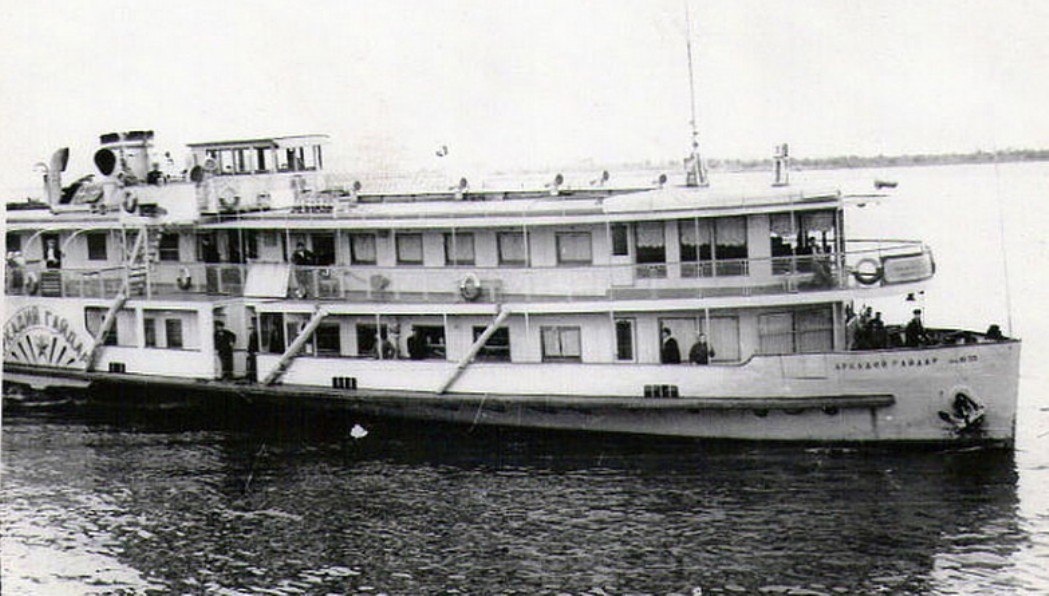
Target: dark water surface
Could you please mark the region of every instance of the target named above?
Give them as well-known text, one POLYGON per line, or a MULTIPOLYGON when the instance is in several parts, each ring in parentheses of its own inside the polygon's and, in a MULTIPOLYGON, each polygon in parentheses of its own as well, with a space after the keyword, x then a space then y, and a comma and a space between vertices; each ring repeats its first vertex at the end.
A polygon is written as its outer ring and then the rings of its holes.
POLYGON ((1046 586, 1044 537, 1040 547, 1034 533, 1045 528, 1046 518, 1025 519, 1020 507, 1016 455, 1003 451, 923 452, 858 451, 495 432, 436 426, 365 423, 370 434, 359 441, 349 436, 348 421, 317 421, 306 430, 145 415, 66 415, 8 417, 3 429, 4 594, 106 593, 111 591, 193 593, 640 593, 845 593, 1010 593, 1046 586))

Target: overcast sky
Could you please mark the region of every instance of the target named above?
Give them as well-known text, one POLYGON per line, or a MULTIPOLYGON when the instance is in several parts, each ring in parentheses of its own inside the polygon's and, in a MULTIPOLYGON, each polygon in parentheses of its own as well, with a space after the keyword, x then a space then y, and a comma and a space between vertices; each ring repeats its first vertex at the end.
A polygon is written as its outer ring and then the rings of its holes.
MULTIPOLYGON (((444 144, 464 168, 491 170, 566 165, 590 158, 596 164, 677 158, 688 152, 689 112, 684 0, 636 1, 296 1, 0 1, 0 146, 6 161, 0 180, 5 185, 37 182, 31 166, 64 144, 75 149, 71 174, 87 173, 99 132, 153 128, 160 148, 179 149, 187 142, 300 133, 330 133, 329 164, 336 170, 406 170, 435 166, 435 149, 444 144)), ((984 1, 790 1, 690 0, 699 121, 704 154, 713 157, 767 157, 776 143, 788 142, 797 156, 862 155, 1049 147, 1049 2, 1036 0, 984 1)))

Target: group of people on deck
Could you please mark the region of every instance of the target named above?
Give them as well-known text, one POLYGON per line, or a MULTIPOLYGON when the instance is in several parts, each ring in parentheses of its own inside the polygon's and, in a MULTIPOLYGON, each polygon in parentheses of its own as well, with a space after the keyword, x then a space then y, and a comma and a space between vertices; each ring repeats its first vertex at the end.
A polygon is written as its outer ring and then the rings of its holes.
MULTIPOLYGON (((679 364, 682 362, 680 350, 677 342, 669 328, 662 328, 661 364, 679 364)), ((698 365, 708 365, 715 352, 707 341, 705 334, 700 333, 696 341, 689 351, 689 362, 698 365)))
POLYGON ((899 332, 890 333, 882 319, 882 312, 872 312, 872 308, 868 306, 856 314, 851 307, 846 307, 846 344, 848 350, 872 350, 896 347, 919 347, 930 344, 930 338, 923 324, 921 317, 922 313, 921 309, 914 309, 912 318, 903 329, 902 345, 899 332))

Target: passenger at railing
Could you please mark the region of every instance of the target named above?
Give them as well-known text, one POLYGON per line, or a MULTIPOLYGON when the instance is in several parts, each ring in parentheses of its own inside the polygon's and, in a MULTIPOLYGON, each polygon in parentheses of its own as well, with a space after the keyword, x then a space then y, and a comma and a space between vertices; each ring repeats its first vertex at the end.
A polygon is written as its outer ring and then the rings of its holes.
POLYGON ((62 254, 57 244, 57 240, 49 237, 46 241, 44 252, 44 260, 47 269, 57 269, 61 268, 61 264, 62 254))
POLYGON ((677 341, 673 337, 669 328, 663 328, 662 333, 663 339, 661 353, 661 363, 666 364, 681 364, 681 356, 677 341))
POLYGON ((876 312, 874 318, 868 321, 866 333, 870 344, 870 349, 883 349, 888 347, 888 334, 884 323, 881 317, 882 312, 876 312))
POLYGON ((309 294, 310 278, 310 271, 305 268, 315 264, 315 258, 314 253, 306 248, 304 243, 300 241, 296 246, 296 250, 293 252, 291 260, 295 268, 296 291, 303 297, 309 294))
POLYGON ((8 293, 22 293, 25 283, 25 270, 26 262, 20 251, 11 251, 7 253, 7 267, 8 289, 8 293))
POLYGON ((705 365, 709 364, 709 359, 715 355, 715 351, 711 348, 707 342, 705 334, 700 333, 696 342, 690 350, 690 361, 694 364, 701 365, 705 365))
POLYGON ((429 356, 430 348, 426 338, 421 329, 417 326, 413 328, 412 334, 407 341, 407 346, 410 359, 415 360, 424 360, 429 356))
POLYGON ((913 318, 907 325, 905 329, 905 345, 908 347, 919 347, 926 344, 928 340, 928 336, 921 320, 921 310, 916 308, 913 312, 913 318))
POLYGON ((846 349, 851 351, 859 348, 858 343, 859 335, 861 335, 861 328, 859 318, 850 305, 846 309, 846 323, 845 327, 846 349))
POLYGON ((147 184, 159 186, 165 182, 164 175, 160 168, 160 164, 156 162, 152 164, 152 169, 147 174, 146 180, 147 184))
POLYGON ((221 371, 221 378, 224 380, 231 378, 233 371, 233 350, 236 339, 236 335, 232 332, 226 329, 223 321, 216 321, 215 326, 214 339, 215 349, 220 361, 221 371))

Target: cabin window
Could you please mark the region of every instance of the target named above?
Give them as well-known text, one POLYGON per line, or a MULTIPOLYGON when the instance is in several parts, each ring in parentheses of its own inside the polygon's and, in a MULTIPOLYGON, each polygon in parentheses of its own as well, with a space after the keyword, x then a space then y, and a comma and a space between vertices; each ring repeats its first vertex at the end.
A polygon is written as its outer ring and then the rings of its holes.
POLYGON ((256 172, 260 173, 267 171, 266 157, 268 149, 264 148, 255 148, 256 160, 256 172))
MULTIPOLYGON (((499 327, 495 331, 477 353, 476 360, 483 361, 510 361, 510 335, 509 328, 505 327, 499 327)), ((475 342, 484 332, 487 327, 481 326, 473 326, 473 338, 475 342)))
POLYGON ((629 256, 628 226, 624 223, 616 223, 611 225, 610 232, 611 230, 612 256, 629 256))
POLYGON ((833 333, 832 312, 829 306, 784 313, 771 313, 759 316, 759 327, 760 349, 762 354, 810 353, 830 351, 833 345, 833 333))
MULTIPOLYGON (((108 311, 107 307, 85 307, 85 328, 92 337, 96 337, 108 311)), ((120 336, 120 327, 121 319, 127 319, 134 316, 133 311, 128 310, 124 310, 117 313, 117 316, 109 330, 106 334, 103 341, 103 345, 109 346, 124 345, 117 342, 120 336)))
POLYGON ((355 265, 375 265, 377 261, 376 236, 373 234, 350 234, 351 263, 355 265))
POLYGON ((158 249, 159 261, 180 261, 180 237, 178 233, 161 233, 158 249))
POLYGON ((90 233, 86 235, 88 255, 88 260, 97 261, 105 261, 108 259, 107 250, 107 233, 102 232, 98 233, 90 233))
POLYGON ((421 234, 398 234, 396 238, 397 260, 398 264, 407 265, 423 265, 423 242, 421 234))
POLYGON ((317 266, 332 266, 335 262, 335 241, 333 233, 315 233, 310 235, 310 241, 311 249, 314 254, 314 259, 313 264, 317 266))
POLYGON ((637 276, 643 278, 661 278, 666 276, 666 267, 665 226, 663 221, 656 222, 639 222, 635 226, 636 262, 640 265, 637 269, 637 276))
POLYGON ((339 323, 326 323, 318 326, 314 334, 314 339, 316 347, 315 353, 319 356, 338 356, 341 352, 341 329, 339 323))
POLYGON ((542 356, 544 361, 581 361, 581 327, 569 326, 543 326, 541 330, 542 356))
POLYGON ((417 330, 422 340, 421 345, 417 345, 414 349, 419 351, 413 355, 412 350, 413 341, 409 335, 408 343, 409 355, 412 359, 446 359, 446 351, 445 330, 444 326, 434 325, 412 325, 411 332, 414 335, 417 330))
POLYGON ((747 275, 749 271, 748 265, 747 226, 747 219, 743 216, 718 218, 714 220, 715 244, 716 275, 721 276, 747 275))
POLYGON ((812 272, 815 268, 815 255, 836 252, 836 213, 833 209, 796 213, 779 213, 770 215, 770 245, 774 274, 788 274, 798 272, 812 272))
POLYGON ((263 313, 259 316, 261 329, 260 331, 261 351, 273 354, 283 354, 285 350, 286 344, 283 313, 263 313))
POLYGON ((738 317, 732 316, 711 316, 709 320, 709 329, 707 333, 709 345, 715 351, 710 361, 719 362, 736 362, 740 360, 740 345, 739 322, 738 317))
POLYGON ((713 274, 712 260, 713 256, 713 233, 711 220, 693 218, 678 221, 681 262, 681 274, 682 278, 708 277, 713 274))
POLYGON ((497 237, 499 257, 499 264, 510 266, 523 266, 527 264, 527 257, 525 241, 525 236, 523 232, 500 232, 497 237))
POLYGON ((228 231, 227 236, 227 244, 229 248, 229 262, 234 263, 245 263, 247 259, 254 259, 258 258, 258 232, 255 230, 248 230, 238 229, 228 231))
POLYGON ((776 213, 770 215, 770 248, 772 271, 774 275, 790 274, 796 270, 795 256, 797 252, 798 227, 793 213, 776 213))
POLYGON ((452 266, 473 265, 475 262, 474 237, 472 233, 444 233, 445 257, 446 264, 452 266))
POLYGON ((18 233, 10 232, 5 235, 5 253, 22 250, 21 243, 21 235, 18 233))
POLYGON ((591 234, 588 232, 564 232, 556 234, 556 244, 558 259, 558 263, 564 265, 579 265, 592 263, 592 247, 591 234))
POLYGON ((633 319, 615 319, 615 326, 616 354, 616 360, 621 361, 633 361, 635 358, 634 354, 635 336, 633 319))
POLYGON ((166 347, 170 349, 179 349, 183 348, 183 335, 182 320, 175 318, 169 318, 164 320, 165 326, 165 331, 166 347))
MULTIPOLYGON (((377 332, 384 341, 389 338, 389 332, 388 325, 382 324, 378 326, 373 323, 359 323, 356 325, 357 343, 357 355, 363 357, 377 357, 377 332)), ((396 357, 396 353, 392 353, 388 351, 384 354, 384 358, 391 358, 396 357)))
POLYGON ((217 238, 214 233, 208 232, 206 233, 197 233, 197 260, 206 263, 217 263, 221 262, 221 256, 218 247, 217 238))
POLYGON ((148 317, 143 320, 144 326, 144 343, 145 347, 157 347, 156 332, 156 319, 148 317))

